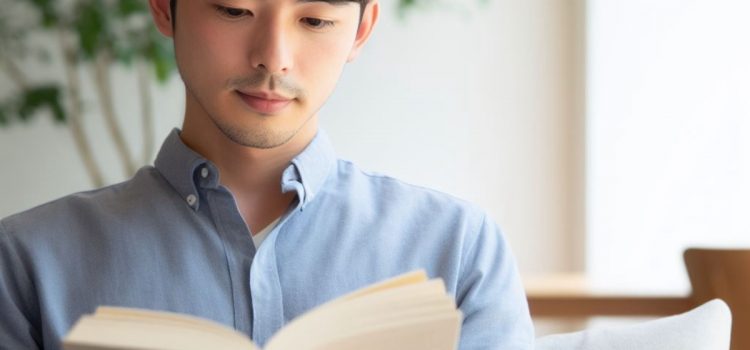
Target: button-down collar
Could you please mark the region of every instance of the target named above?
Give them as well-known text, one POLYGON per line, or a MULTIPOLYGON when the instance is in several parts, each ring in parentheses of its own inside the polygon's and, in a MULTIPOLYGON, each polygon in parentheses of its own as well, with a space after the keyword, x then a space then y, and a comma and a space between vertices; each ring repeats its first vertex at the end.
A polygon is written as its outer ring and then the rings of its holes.
MULTIPOLYGON (((180 130, 175 128, 166 139, 155 161, 155 166, 165 179, 194 210, 198 210, 200 202, 199 188, 217 188, 219 184, 219 172, 217 167, 211 162, 188 147, 180 138, 180 130)), ((325 132, 319 130, 312 142, 298 155, 291 162, 282 174, 281 185, 282 192, 296 191, 302 208, 312 200, 323 185, 336 160, 333 148, 325 132)))

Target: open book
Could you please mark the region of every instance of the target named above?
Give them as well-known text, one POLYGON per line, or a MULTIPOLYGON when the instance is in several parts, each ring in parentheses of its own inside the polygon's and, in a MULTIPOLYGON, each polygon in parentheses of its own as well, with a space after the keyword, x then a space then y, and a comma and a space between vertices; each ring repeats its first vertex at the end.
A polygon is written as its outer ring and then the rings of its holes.
MULTIPOLYGON (((453 299, 447 294, 442 279, 428 280, 425 271, 415 271, 366 287, 317 307, 295 319, 270 338, 264 349, 269 350, 380 350, 385 349, 400 350, 452 350, 457 347, 462 316, 453 299)), ((94 314, 82 316, 63 340, 63 349, 68 350, 207 350, 251 350, 260 349, 247 336, 224 325, 197 317, 174 313, 115 307, 98 307, 94 314)))

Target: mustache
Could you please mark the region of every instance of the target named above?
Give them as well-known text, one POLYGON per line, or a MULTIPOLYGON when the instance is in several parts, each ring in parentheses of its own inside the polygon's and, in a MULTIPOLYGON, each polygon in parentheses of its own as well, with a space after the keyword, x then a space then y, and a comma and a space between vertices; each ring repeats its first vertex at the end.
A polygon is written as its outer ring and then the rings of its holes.
POLYGON ((257 72, 244 76, 237 77, 229 79, 226 86, 230 89, 243 90, 255 90, 268 88, 268 90, 282 94, 286 96, 305 97, 304 91, 298 84, 288 77, 261 71, 257 71, 257 72))

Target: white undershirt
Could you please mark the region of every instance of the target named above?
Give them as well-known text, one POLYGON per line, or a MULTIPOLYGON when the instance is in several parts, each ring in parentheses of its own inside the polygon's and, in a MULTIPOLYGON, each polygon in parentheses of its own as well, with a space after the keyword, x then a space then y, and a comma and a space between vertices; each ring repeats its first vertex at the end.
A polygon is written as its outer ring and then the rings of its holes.
POLYGON ((282 217, 279 217, 256 234, 251 236, 254 244, 256 248, 257 249, 265 239, 270 232, 275 228, 281 218, 282 217))

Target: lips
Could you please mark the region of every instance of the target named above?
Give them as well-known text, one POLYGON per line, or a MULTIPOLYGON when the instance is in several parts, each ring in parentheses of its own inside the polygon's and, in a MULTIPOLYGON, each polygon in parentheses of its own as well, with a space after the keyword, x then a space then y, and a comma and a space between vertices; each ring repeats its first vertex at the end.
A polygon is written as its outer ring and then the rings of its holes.
POLYGON ((269 115, 278 113, 288 106, 293 100, 277 95, 265 93, 244 93, 239 91, 235 91, 238 95, 249 108, 259 113, 269 115))

